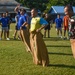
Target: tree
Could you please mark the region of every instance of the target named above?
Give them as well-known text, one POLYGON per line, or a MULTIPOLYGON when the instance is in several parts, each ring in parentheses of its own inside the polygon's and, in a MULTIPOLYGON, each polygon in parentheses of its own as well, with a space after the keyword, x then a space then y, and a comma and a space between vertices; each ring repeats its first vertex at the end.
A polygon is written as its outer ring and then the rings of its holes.
POLYGON ((66 6, 64 5, 70 4, 74 6, 75 6, 75 0, 15 0, 21 3, 25 6, 29 7, 31 9, 35 7, 43 12, 46 11, 47 12, 51 7, 52 6, 57 6, 55 5, 61 6, 59 5, 64 6, 66 6))
POLYGON ((48 11, 51 7, 52 6, 64 6, 68 4, 72 4, 70 5, 75 6, 75 0, 49 0, 48 5, 47 3, 47 7, 45 11, 48 11))
POLYGON ((21 3, 25 6, 29 7, 31 9, 35 7, 36 8, 42 11, 43 12, 46 8, 46 4, 50 1, 48 0, 15 0, 21 3))

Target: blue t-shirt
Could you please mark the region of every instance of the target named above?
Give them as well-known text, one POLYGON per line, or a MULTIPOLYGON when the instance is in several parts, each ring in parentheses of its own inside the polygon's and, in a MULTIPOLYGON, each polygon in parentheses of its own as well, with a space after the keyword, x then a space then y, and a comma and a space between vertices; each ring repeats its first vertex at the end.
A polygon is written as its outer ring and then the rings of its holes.
POLYGON ((0 18, 0 22, 2 23, 2 27, 8 27, 8 19, 6 18, 0 18))
POLYGON ((60 18, 56 18, 56 20, 55 18, 56 28, 60 28, 62 24, 62 19, 60 18))
POLYGON ((24 15, 26 18, 27 23, 30 24, 31 19, 27 13, 24 14, 24 15))
MULTIPOLYGON (((44 18, 40 18, 40 25, 48 25, 48 23, 44 18)), ((32 17, 30 20, 30 24, 32 19, 32 17)))
MULTIPOLYGON (((26 17, 23 15, 22 14, 19 18, 18 23, 19 30, 20 28, 23 24, 25 21, 26 23, 26 17)), ((21 28, 26 29, 25 25, 24 27, 21 28)))
POLYGON ((10 16, 5 17, 7 18, 7 24, 9 24, 9 21, 12 21, 10 17, 10 16))
POLYGON ((43 25, 48 25, 48 23, 44 18, 40 18, 40 24, 43 25))

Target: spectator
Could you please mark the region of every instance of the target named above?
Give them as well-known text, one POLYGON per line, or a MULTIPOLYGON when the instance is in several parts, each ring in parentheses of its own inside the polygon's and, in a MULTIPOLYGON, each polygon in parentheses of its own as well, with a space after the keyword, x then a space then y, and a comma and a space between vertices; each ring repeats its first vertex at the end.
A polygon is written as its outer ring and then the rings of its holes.
POLYGON ((50 14, 45 14, 45 19, 48 23, 48 24, 44 29, 44 39, 46 36, 47 31, 48 33, 48 38, 50 38, 50 32, 51 26, 50 25, 51 21, 49 15, 50 14))
POLYGON ((7 36, 8 38, 6 39, 10 40, 9 35, 10 25, 12 20, 11 17, 10 17, 8 12, 6 12, 6 15, 8 27, 7 36))
POLYGON ((73 9, 71 5, 66 5, 64 8, 65 16, 66 14, 69 18, 69 34, 71 45, 73 56, 75 59, 75 18, 73 9))
POLYGON ((64 39, 66 39, 66 30, 67 32, 67 39, 69 39, 68 32, 68 26, 69 18, 66 14, 66 16, 64 16, 63 21, 64 33, 64 39))
POLYGON ((56 28, 57 32, 57 36, 62 38, 62 18, 60 18, 60 14, 58 14, 56 19, 55 20, 56 28), (59 33, 60 31, 60 35, 59 33))
POLYGON ((4 34, 4 39, 9 40, 8 38, 10 38, 6 36, 6 35, 8 31, 8 22, 7 24, 8 20, 6 17, 6 14, 4 12, 2 16, 0 19, 0 21, 2 24, 1 23, 2 29, 0 39, 1 40, 2 40, 3 32, 4 34))

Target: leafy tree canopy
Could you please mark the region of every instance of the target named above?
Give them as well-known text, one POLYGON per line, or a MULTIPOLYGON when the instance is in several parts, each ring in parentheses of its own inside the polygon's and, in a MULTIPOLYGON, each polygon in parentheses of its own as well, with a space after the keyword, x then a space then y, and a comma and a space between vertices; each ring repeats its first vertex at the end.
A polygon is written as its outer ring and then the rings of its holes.
POLYGON ((75 6, 75 0, 15 0, 21 3, 25 6, 29 7, 30 9, 35 7, 43 12, 43 11, 47 11, 46 12, 50 9, 51 6, 57 6, 55 5, 61 6, 59 5, 64 6, 66 6, 64 5, 70 4, 74 6, 75 6))
POLYGON ((17 1, 23 4, 23 5, 28 7, 31 8, 31 9, 36 7, 38 9, 42 11, 44 11, 46 8, 46 4, 50 1, 48 0, 15 0, 17 1))

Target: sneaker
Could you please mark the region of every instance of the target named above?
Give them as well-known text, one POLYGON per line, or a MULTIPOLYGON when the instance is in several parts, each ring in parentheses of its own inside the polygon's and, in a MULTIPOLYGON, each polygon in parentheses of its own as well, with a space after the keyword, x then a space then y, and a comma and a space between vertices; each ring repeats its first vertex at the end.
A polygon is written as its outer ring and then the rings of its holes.
POLYGON ((16 40, 16 39, 15 35, 13 39, 16 40))
POLYGON ((18 35, 18 40, 22 40, 21 39, 18 35))
POLYGON ((65 37, 62 39, 66 40, 68 38, 65 37))
POLYGON ((60 38, 63 38, 61 35, 60 38))
POLYGON ((67 41, 68 40, 71 38, 67 37, 67 41))
POLYGON ((10 40, 8 37, 6 40, 10 40))

